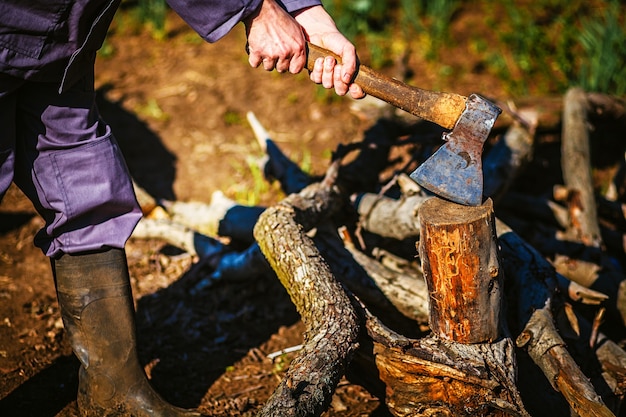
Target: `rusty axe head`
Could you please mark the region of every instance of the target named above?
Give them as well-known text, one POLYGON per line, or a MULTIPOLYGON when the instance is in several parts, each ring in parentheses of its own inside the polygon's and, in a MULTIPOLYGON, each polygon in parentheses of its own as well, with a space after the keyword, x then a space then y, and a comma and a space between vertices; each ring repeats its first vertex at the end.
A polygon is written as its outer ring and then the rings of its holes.
POLYGON ((451 132, 443 134, 443 138, 446 142, 409 176, 423 187, 437 195, 460 204, 476 206, 482 204, 483 185, 482 162, 481 158, 483 146, 501 110, 491 102, 476 94, 473 94, 467 98, 465 110, 461 114, 451 132))

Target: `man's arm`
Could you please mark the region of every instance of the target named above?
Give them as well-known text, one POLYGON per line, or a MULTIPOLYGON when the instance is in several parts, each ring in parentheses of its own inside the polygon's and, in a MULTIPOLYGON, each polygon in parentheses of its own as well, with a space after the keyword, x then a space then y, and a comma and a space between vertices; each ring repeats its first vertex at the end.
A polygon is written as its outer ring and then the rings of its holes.
POLYGON ((364 94, 359 86, 350 83, 356 70, 357 62, 355 48, 338 30, 333 20, 321 5, 320 0, 244 0, 240 2, 213 0, 167 0, 171 7, 204 39, 209 42, 214 42, 222 38, 240 21, 244 22, 248 39, 249 62, 254 68, 263 65, 265 70, 298 73, 306 66, 306 40, 326 48, 342 57, 342 64, 337 64, 334 58, 328 56, 326 60, 318 60, 311 74, 311 80, 328 88, 334 88, 338 95, 344 95, 349 92, 355 98, 362 98, 364 94))

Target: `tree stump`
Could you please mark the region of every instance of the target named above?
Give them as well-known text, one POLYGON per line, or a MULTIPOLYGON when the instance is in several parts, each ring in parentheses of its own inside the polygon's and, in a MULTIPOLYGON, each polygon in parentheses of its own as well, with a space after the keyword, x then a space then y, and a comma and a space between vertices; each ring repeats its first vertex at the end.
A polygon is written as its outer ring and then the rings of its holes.
POLYGON ((421 238, 418 245, 424 273, 430 296, 430 324, 432 332, 443 339, 463 343, 479 343, 492 342, 499 337, 499 322, 501 306, 501 290, 495 233, 493 222, 493 207, 490 199, 483 206, 471 207, 456 204, 433 197, 423 205, 420 212, 421 238))
POLYGON ((420 241, 418 245, 429 296, 429 318, 432 334, 428 337, 412 341, 368 321, 368 332, 375 342, 374 352, 381 379, 386 385, 386 402, 392 414, 397 417, 407 417, 440 415, 445 416, 528 416, 517 390, 515 379, 517 372, 513 342, 500 330, 505 326, 500 326, 501 288, 492 202, 488 201, 480 207, 463 206, 432 197, 422 205, 419 213, 420 241))

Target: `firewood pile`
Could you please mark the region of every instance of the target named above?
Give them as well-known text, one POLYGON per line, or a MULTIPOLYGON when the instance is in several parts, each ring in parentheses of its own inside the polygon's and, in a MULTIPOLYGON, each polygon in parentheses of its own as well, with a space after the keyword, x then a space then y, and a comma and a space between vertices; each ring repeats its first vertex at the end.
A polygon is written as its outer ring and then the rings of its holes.
POLYGON ((361 142, 337 147, 323 179, 307 175, 280 150, 253 114, 248 119, 267 157, 261 162, 267 181, 278 181, 286 197, 271 207, 243 207, 217 191, 209 202, 155 201, 137 186, 138 197, 146 215, 135 231, 134 238, 159 238, 190 253, 212 270, 195 285, 206 288, 221 280, 246 280, 255 272, 277 277, 285 288, 306 326, 304 345, 259 416, 313 416, 323 414, 342 375, 354 377, 384 401, 393 416, 505 416, 619 416, 626 386, 626 263, 626 170, 625 153, 626 105, 619 98, 571 89, 563 98, 526 100, 518 103, 497 103, 503 109, 483 154, 484 204, 478 207, 460 206, 425 192, 407 176, 441 144, 441 127, 387 111, 366 133, 361 142))

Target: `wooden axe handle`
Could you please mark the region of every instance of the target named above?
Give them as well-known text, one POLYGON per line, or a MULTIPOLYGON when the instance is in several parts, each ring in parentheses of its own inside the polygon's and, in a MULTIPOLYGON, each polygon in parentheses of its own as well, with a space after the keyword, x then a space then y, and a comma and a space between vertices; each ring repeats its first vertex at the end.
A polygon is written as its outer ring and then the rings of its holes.
MULTIPOLYGON (((467 97, 451 93, 430 91, 407 85, 402 82, 379 73, 363 65, 359 65, 353 82, 360 86, 366 94, 376 97, 392 105, 421 118, 435 123, 446 129, 452 129, 460 116, 465 109, 467 97)), ((323 48, 307 43, 308 50, 307 59, 307 68, 312 71, 316 59, 331 56, 341 63, 341 57, 323 48)))

